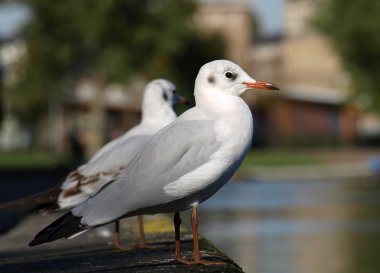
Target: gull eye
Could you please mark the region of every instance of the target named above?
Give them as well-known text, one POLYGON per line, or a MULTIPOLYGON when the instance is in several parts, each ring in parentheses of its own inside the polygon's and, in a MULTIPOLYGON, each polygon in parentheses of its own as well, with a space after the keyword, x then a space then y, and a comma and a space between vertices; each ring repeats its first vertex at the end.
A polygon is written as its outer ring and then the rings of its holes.
POLYGON ((166 93, 164 91, 163 94, 163 99, 166 101, 168 101, 168 97, 166 93))
POLYGON ((229 71, 225 73, 225 77, 229 79, 230 79, 234 78, 234 74, 231 72, 229 71))
POLYGON ((172 92, 175 96, 177 94, 176 91, 177 90, 173 90, 172 92))

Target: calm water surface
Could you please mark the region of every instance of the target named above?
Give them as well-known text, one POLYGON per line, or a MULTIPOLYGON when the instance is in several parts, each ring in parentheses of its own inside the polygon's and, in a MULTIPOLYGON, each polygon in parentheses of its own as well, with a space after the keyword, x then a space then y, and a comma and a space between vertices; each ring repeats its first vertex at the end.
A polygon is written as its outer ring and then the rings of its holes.
POLYGON ((350 181, 250 182, 230 183, 209 200, 200 206, 200 228, 201 232, 238 263, 245 272, 263 273, 380 273, 380 182, 355 180, 350 181))
MULTIPOLYGON (((380 273, 380 181, 360 180, 351 180, 347 181, 337 181, 261 182, 253 181, 229 183, 214 196, 200 206, 200 231, 239 264, 245 272, 254 273, 380 273)), ((4 183, 7 179, 3 176, 2 190, 0 196, 2 202, 49 188, 52 181, 59 181, 58 172, 54 171, 50 174, 45 172, 32 183, 25 183, 26 179, 33 174, 12 174, 12 183, 4 183)), ((0 233, 16 224, 22 215, 0 212, 0 233)), ((188 212, 187 216, 183 215, 183 221, 190 217, 188 212)))

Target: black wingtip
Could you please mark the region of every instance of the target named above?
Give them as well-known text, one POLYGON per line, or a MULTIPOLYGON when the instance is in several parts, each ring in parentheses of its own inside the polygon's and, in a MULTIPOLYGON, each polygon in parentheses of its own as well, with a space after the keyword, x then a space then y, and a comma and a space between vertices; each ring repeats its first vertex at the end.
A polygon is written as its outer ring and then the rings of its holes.
POLYGON ((81 217, 74 216, 70 211, 46 227, 38 233, 35 237, 29 244, 29 246, 35 246, 44 243, 53 241, 62 238, 67 238, 86 229, 80 224, 81 217))
POLYGON ((39 243, 36 239, 35 237, 29 244, 30 247, 35 246, 41 244, 43 243, 41 242, 39 243))

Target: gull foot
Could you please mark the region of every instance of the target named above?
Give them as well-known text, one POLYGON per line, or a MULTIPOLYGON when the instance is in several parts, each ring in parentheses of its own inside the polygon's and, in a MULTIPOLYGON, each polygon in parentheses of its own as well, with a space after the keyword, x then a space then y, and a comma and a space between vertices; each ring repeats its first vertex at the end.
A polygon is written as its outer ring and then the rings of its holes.
POLYGON ((129 251, 137 248, 135 244, 131 244, 127 245, 115 245, 114 247, 115 251, 120 252, 129 251))
POLYGON ((160 247, 156 245, 153 245, 137 243, 137 244, 118 245, 116 245, 114 247, 116 251, 128 251, 136 249, 156 249, 160 247))
POLYGON ((193 260, 189 260, 180 258, 176 258, 175 260, 177 264, 192 265, 196 264, 201 265, 226 265, 229 263, 222 261, 211 261, 203 259, 193 260))

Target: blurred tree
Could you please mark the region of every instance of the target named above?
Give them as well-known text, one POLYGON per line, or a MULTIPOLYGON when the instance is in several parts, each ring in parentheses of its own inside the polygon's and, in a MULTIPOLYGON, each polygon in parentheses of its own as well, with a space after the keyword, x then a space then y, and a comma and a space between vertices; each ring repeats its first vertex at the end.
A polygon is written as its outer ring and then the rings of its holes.
POLYGON ((192 86, 194 79, 194 71, 187 76, 186 72, 191 68, 197 67, 209 58, 222 58, 223 48, 220 37, 201 38, 194 29, 192 23, 192 16, 196 8, 194 1, 144 0, 140 1, 124 0, 113 1, 93 0, 71 0, 52 2, 41 0, 24 0, 23 2, 31 7, 33 16, 25 28, 23 35, 27 44, 28 53, 24 65, 23 78, 12 89, 10 93, 13 108, 21 116, 32 121, 38 120, 46 114, 49 101, 58 100, 65 89, 74 87, 78 80, 85 78, 96 84, 99 93, 109 81, 123 82, 138 75, 150 78, 160 76, 169 78, 192 86))
POLYGON ((320 4, 314 22, 318 28, 330 36, 346 68, 352 76, 353 80, 354 88, 363 100, 366 100, 369 108, 380 113, 380 19, 380 2, 376 0, 348 1, 341 0, 325 0, 317 2, 320 4))

